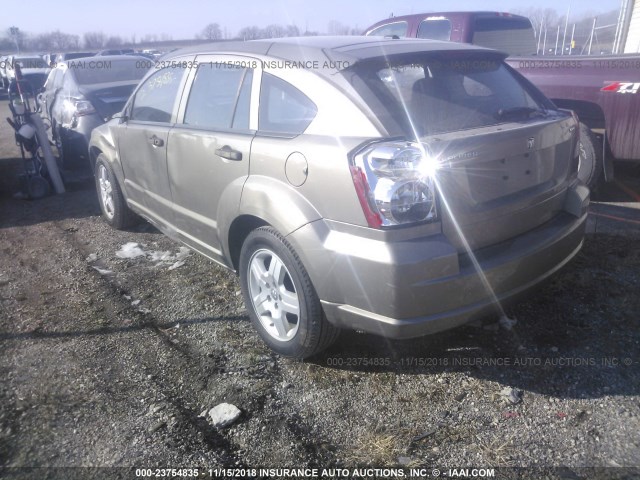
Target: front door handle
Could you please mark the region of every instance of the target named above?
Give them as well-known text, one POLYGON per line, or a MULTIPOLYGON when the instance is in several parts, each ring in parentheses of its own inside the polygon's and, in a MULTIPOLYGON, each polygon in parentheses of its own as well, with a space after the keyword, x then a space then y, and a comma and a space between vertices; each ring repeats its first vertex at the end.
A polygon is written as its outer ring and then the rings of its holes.
POLYGON ((158 137, 154 134, 149 139, 154 147, 160 147, 164 146, 164 140, 158 137))
POLYGON ((238 161, 242 161, 242 152, 235 150, 229 146, 226 145, 221 148, 215 149, 215 154, 221 157, 229 160, 238 161))

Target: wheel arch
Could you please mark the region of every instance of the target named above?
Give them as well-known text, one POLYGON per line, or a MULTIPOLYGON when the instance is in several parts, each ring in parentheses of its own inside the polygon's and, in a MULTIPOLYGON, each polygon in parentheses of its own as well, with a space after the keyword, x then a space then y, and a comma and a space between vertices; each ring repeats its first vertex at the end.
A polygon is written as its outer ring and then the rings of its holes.
POLYGON ((252 231, 263 226, 271 226, 264 220, 256 216, 244 214, 246 215, 241 215, 234 219, 229 228, 227 243, 228 247, 227 249, 232 268, 237 271, 239 267, 240 253, 245 240, 252 231))
POLYGON ((242 188, 240 206, 234 218, 226 218, 222 215, 219 215, 221 231, 228 233, 221 236, 225 243, 223 248, 232 267, 237 270, 240 251, 247 235, 254 229, 263 226, 271 226, 284 237, 288 235, 306 224, 321 218, 319 213, 314 207, 299 191, 288 184, 272 177, 260 176, 254 176, 247 179, 242 188))
POLYGON ((555 105, 560 108, 572 110, 577 114, 581 122, 587 125, 591 129, 606 129, 606 119, 603 109, 597 104, 592 102, 566 99, 552 99, 555 105))

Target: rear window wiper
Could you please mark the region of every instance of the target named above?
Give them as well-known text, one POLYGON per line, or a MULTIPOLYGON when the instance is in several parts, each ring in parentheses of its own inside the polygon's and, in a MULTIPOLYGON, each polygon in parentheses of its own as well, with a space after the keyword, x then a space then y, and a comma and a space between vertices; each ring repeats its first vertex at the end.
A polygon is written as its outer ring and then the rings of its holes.
POLYGON ((536 116, 547 116, 548 114, 547 110, 537 108, 522 106, 518 106, 516 107, 507 108, 505 109, 501 108, 496 112, 496 116, 501 119, 502 118, 516 116, 525 116, 529 118, 536 116))

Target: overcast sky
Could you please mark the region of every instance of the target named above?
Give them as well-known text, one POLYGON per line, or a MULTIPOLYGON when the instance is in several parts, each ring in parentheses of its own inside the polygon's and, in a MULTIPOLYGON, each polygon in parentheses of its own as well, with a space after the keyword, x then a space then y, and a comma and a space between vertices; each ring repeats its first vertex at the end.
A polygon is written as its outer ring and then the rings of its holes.
POLYGON ((344 24, 362 29, 388 16, 434 11, 479 10, 492 10, 508 12, 517 9, 525 9, 532 5, 542 8, 553 8, 564 14, 571 3, 572 16, 592 12, 605 12, 620 8, 621 0, 537 0, 531 3, 512 0, 450 0, 446 1, 406 0, 230 0, 223 1, 213 0, 86 0, 82 1, 62 0, 29 0, 22 2, 14 2, 0 13, 0 32, 4 33, 10 26, 16 26, 26 33, 36 34, 56 30, 79 35, 91 31, 101 31, 108 35, 118 35, 130 38, 135 33, 137 40, 148 34, 168 34, 174 39, 193 38, 209 23, 218 22, 232 37, 241 27, 255 25, 262 27, 272 23, 297 25, 303 32, 307 28, 312 31, 326 32, 328 21, 337 20, 344 24))

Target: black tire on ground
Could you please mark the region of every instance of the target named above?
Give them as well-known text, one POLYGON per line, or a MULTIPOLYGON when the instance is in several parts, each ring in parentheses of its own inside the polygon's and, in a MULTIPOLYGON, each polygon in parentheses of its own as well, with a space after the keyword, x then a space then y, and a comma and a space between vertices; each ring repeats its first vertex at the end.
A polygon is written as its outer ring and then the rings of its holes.
POLYGON ((120 229, 124 229, 133 225, 137 222, 139 218, 127 205, 116 177, 111 167, 104 154, 100 154, 96 160, 95 169, 95 181, 98 198, 103 217, 113 228, 120 229))
POLYGON ((578 178, 591 189, 595 190, 602 174, 603 168, 603 159, 602 144, 596 136, 587 125, 580 123, 580 140, 579 149, 580 159, 578 171, 578 178))
POLYGON ((324 315, 319 299, 307 272, 297 254, 287 240, 271 227, 261 227, 250 233, 242 246, 239 264, 239 272, 243 296, 251 321, 265 343, 276 352, 284 356, 298 358, 308 358, 329 347, 338 337, 340 330, 328 322, 324 315))

